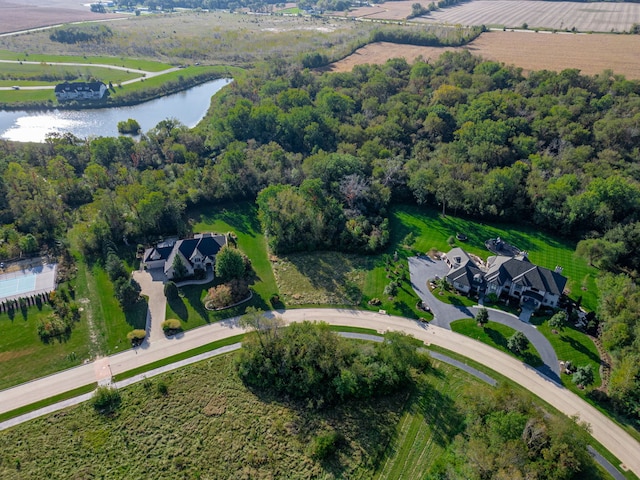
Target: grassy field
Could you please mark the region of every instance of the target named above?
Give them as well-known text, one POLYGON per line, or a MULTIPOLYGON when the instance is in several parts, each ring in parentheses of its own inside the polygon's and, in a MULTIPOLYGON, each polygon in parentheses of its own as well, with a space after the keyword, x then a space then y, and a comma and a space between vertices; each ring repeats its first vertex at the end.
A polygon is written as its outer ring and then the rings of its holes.
POLYGON ((251 301, 234 308, 216 312, 205 310, 202 300, 212 284, 187 286, 180 288, 185 297, 176 302, 168 303, 167 307, 166 318, 178 318, 182 321, 185 328, 189 329, 243 313, 247 306, 253 306, 265 310, 273 308, 269 302, 272 295, 277 292, 277 287, 268 257, 266 243, 257 218, 257 211, 256 206, 248 202, 200 208, 189 213, 190 220, 193 224, 193 232, 214 232, 221 233, 234 232, 238 239, 238 246, 251 260, 255 275, 251 287, 254 293, 254 297, 251 301))
POLYGON ((111 479, 174 478, 424 478, 464 426, 464 403, 467 396, 483 396, 491 387, 459 370, 441 364, 423 375, 416 390, 369 401, 353 402, 342 407, 311 411, 302 405, 280 400, 263 393, 250 391, 240 382, 235 372, 234 355, 229 354, 209 360, 121 389, 122 407, 114 416, 106 417, 96 414, 89 404, 83 404, 18 426, 0 433, 3 448, 0 475, 3 479, 107 477, 111 479), (333 430, 342 435, 337 451, 324 462, 310 456, 310 446, 317 436, 333 430), (167 386, 167 395, 159 394, 159 385, 167 386))
POLYGON ((49 38, 50 32, 35 32, 25 35, 0 38, 0 49, 17 53, 22 59, 27 51, 30 59, 36 55, 59 55, 114 57, 118 59, 122 56, 154 60, 174 65, 195 63, 242 66, 246 67, 270 58, 294 58, 309 52, 323 50, 332 58, 341 58, 352 51, 354 42, 360 44, 376 25, 330 19, 277 15, 271 16, 259 16, 212 11, 208 12, 184 12, 167 15, 144 15, 106 23, 113 32, 113 36, 100 43, 64 44, 54 42, 49 38))
POLYGON ((27 85, 55 85, 64 81, 86 81, 92 77, 106 83, 112 82, 117 83, 139 77, 139 73, 131 73, 126 71, 101 67, 71 66, 67 66, 43 64, 31 64, 3 63, 0 78, 0 86, 27 85), (39 79, 47 76, 53 78, 48 81, 39 79))
POLYGON ((134 329, 144 329, 146 324, 147 303, 144 299, 128 310, 124 311, 115 297, 113 286, 104 269, 98 265, 94 265, 90 268, 79 260, 77 286, 78 294, 83 300, 91 315, 92 335, 92 343, 95 355, 107 355, 131 348, 130 343, 126 337, 127 333, 134 329))
MULTIPOLYGON (((72 56, 68 55, 57 55, 54 50, 49 54, 38 54, 22 52, 15 52, 7 50, 0 50, 0 60, 27 61, 31 61, 47 63, 74 63, 111 65, 140 70, 155 72, 170 69, 172 65, 165 63, 149 60, 124 57, 97 56, 79 55, 72 56)), ((3 71, 4 73, 7 64, 3 64, 3 71)))
POLYGON ((506 353, 516 358, 533 367, 543 366, 543 362, 534 346, 529 343, 528 348, 523 352, 518 355, 507 348, 507 340, 516 332, 513 328, 491 321, 483 328, 478 326, 474 319, 461 319, 451 323, 451 329, 455 332, 459 333, 482 342, 506 353))
POLYGON ((43 305, 41 310, 36 306, 26 309, 26 316, 19 310, 12 319, 7 313, 0 314, 0 384, 0 390, 64 369, 78 365, 85 359, 90 357, 89 332, 85 313, 80 321, 74 327, 68 338, 55 339, 45 344, 40 338, 37 333, 38 320, 51 314, 53 310, 47 305, 43 305))
POLYGON ((393 209, 392 226, 395 235, 402 236, 412 232, 416 237, 415 248, 422 252, 426 252, 433 247, 446 253, 451 248, 447 243, 448 238, 459 233, 465 234, 469 240, 465 242, 456 241, 456 245, 485 259, 491 254, 484 246, 484 242, 490 238, 500 237, 504 240, 529 253, 529 259, 535 264, 552 269, 559 265, 563 267, 563 273, 569 280, 567 285, 571 298, 583 297, 582 305, 593 311, 597 305, 597 291, 595 280, 598 271, 594 267, 589 267, 586 261, 574 255, 575 244, 552 236, 537 229, 523 226, 492 224, 483 223, 449 215, 443 217, 434 209, 409 206, 400 206, 393 209))
POLYGON ((33 103, 35 102, 43 104, 50 102, 52 105, 56 100, 53 88, 52 89, 40 90, 0 90, 0 104, 25 103, 33 103))

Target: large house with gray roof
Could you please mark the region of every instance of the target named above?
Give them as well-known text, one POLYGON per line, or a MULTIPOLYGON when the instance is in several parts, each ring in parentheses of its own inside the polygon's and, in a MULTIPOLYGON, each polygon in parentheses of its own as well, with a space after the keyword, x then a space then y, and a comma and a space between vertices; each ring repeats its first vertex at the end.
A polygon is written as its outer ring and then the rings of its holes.
POLYGON ((479 265, 463 250, 459 248, 454 248, 443 257, 450 269, 445 279, 459 291, 466 293, 489 294, 493 293, 500 297, 508 297, 519 301, 521 305, 528 304, 534 311, 542 306, 557 307, 567 282, 567 278, 561 275, 562 268, 556 267, 554 271, 532 264, 524 252, 513 257, 500 255, 489 257, 485 265, 479 265))
POLYGON ((193 275, 197 269, 204 270, 215 265, 215 256, 219 251, 227 242, 227 236, 210 233, 196 234, 193 238, 188 239, 174 240, 166 241, 144 251, 142 263, 143 267, 149 269, 157 269, 162 268, 167 278, 172 279, 175 274, 174 270, 177 256, 185 267, 187 272, 187 276, 193 275))

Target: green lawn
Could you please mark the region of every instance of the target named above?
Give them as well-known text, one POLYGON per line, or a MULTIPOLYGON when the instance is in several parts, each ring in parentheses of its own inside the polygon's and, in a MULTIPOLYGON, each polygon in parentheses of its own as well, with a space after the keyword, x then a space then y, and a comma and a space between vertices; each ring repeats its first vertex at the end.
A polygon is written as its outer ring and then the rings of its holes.
POLYGON ((586 394, 594 388, 600 387, 601 379, 599 372, 600 360, 597 348, 592 340, 584 333, 569 326, 559 329, 557 334, 552 333, 552 329, 547 325, 548 317, 532 317, 531 321, 545 337, 549 340, 555 351, 560 361, 571 361, 574 366, 582 366, 587 364, 591 365, 594 372, 595 381, 593 385, 584 390, 580 390, 572 381, 571 376, 562 373, 561 378, 564 385, 575 393, 582 397, 586 397, 586 394))
POLYGON ((172 65, 155 61, 146 60, 122 57, 94 56, 77 56, 59 55, 37 54, 29 54, 22 52, 18 53, 5 50, 0 50, 0 59, 4 60, 27 61, 43 62, 66 63, 101 64, 119 66, 128 68, 155 72, 170 69, 172 65))
POLYGON ((2 66, 2 72, 5 78, 11 78, 4 80, 0 80, 0 86, 27 85, 22 81, 37 81, 39 85, 55 85, 64 81, 85 81, 90 78, 95 78, 106 83, 110 81, 116 83, 139 77, 139 73, 129 73, 123 70, 91 66, 71 66, 35 64, 18 64, 4 63, 2 66), (49 81, 38 80, 45 75, 57 78, 49 81))
POLYGON ((38 320, 51 314, 53 310, 46 303, 40 310, 36 305, 27 309, 25 316, 20 310, 10 317, 7 313, 0 314, 0 381, 0 390, 77 365, 90 356, 87 321, 85 312, 80 322, 76 323, 68 338, 54 339, 45 344, 37 334, 37 326, 38 320))
POLYGON ((185 286, 180 289, 185 297, 167 304, 166 318, 177 318, 181 320, 185 329, 190 329, 209 323, 244 313, 247 306, 254 306, 264 310, 271 309, 270 298, 278 290, 268 257, 266 243, 257 218, 257 209, 254 204, 247 202, 242 202, 199 208, 188 213, 194 232, 212 232, 221 233, 234 232, 238 238, 238 246, 251 260, 255 275, 251 287, 254 293, 253 299, 237 307, 216 312, 205 310, 202 300, 207 291, 213 284, 185 286))
POLYGON ((113 285, 104 269, 95 263, 91 268, 78 259, 78 274, 77 285, 78 295, 86 300, 87 306, 90 310, 94 333, 96 354, 109 355, 132 347, 126 337, 127 333, 134 329, 144 329, 146 325, 147 302, 143 299, 136 305, 124 311, 115 297, 113 285))
POLYGON ((502 351, 516 358, 533 367, 543 366, 543 362, 534 346, 529 343, 527 348, 522 354, 516 354, 507 348, 507 340, 516 332, 513 328, 491 321, 483 328, 478 326, 474 319, 461 319, 451 323, 451 328, 453 331, 477 340, 502 351))
POLYGON ((575 243, 563 240, 528 226, 491 224, 483 223, 449 215, 444 217, 437 211, 431 208, 411 206, 397 206, 392 210, 391 223, 393 235, 401 239, 410 232, 416 236, 415 248, 423 253, 434 247, 443 252, 450 250, 447 240, 458 233, 465 234, 469 239, 465 242, 456 241, 456 245, 485 259, 492 254, 484 246, 485 241, 490 238, 499 237, 521 249, 528 251, 531 262, 553 270, 558 265, 563 267, 563 273, 569 280, 567 287, 570 291, 570 296, 575 299, 582 296, 582 305, 593 311, 597 305, 597 289, 594 281, 599 271, 589 266, 586 261, 574 255, 575 243))
MULTIPOLYGON (((56 99, 53 89, 39 90, 26 90, 22 89, 20 90, 0 90, 0 104, 32 103, 36 102, 44 104, 44 103, 49 102, 53 105, 56 99)), ((16 83, 13 81, 12 85, 16 83)))

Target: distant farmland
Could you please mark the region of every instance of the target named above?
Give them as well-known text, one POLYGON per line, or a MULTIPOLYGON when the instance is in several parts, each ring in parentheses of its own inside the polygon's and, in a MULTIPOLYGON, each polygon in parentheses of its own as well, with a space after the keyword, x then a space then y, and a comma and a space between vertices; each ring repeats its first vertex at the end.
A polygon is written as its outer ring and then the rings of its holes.
MULTIPOLYGON (((576 2, 556 2, 529 0, 473 0, 459 5, 435 11, 414 21, 469 25, 485 25, 493 27, 519 28, 526 23, 530 29, 536 28, 566 30, 574 29, 585 32, 628 32, 634 23, 640 24, 640 4, 634 3, 590 2, 586 3, 576 2)), ((399 20, 406 18, 411 13, 411 6, 416 0, 389 2, 371 7, 358 8, 349 14, 354 17, 380 20, 384 19, 399 20)), ((431 0, 418 0, 426 8, 431 0)))
MULTIPOLYGON (((637 59, 640 48, 640 35, 590 34, 560 34, 525 32, 493 31, 485 33, 466 46, 460 47, 486 59, 515 65, 527 71, 546 69, 558 71, 569 68, 577 68, 584 74, 594 75, 608 69, 629 79, 640 79, 640 64, 637 59)), ((454 48, 423 47, 382 43, 376 43, 365 46, 346 58, 329 66, 331 71, 350 71, 354 65, 368 63, 383 63, 390 58, 403 57, 411 62, 421 55, 425 59, 434 59, 447 50, 458 50, 454 48)))

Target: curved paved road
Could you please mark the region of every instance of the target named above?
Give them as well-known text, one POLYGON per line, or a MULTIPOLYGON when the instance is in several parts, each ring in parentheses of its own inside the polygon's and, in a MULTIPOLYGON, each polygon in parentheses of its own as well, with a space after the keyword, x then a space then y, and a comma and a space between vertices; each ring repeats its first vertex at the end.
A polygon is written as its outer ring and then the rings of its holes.
MULTIPOLYGON (((114 65, 102 64, 66 63, 64 62, 45 62, 46 65, 70 66, 81 67, 98 67, 123 71, 140 74, 140 77, 117 83, 124 85, 142 81, 157 76, 173 72, 179 70, 179 67, 174 67, 160 71, 147 71, 118 66, 114 65)), ((44 85, 40 86, 20 86, 20 90, 50 90, 56 87, 53 85, 44 85)), ((0 60, 0 63, 15 63, 36 65, 40 65, 44 62, 26 61, 0 60)), ((15 90, 12 86, 10 87, 0 87, 0 90, 15 90)), ((18 87, 20 84, 18 81, 17 83, 18 87)))
MULTIPOLYGON (((434 344, 465 356, 488 367, 521 385, 567 415, 576 415, 591 426, 592 436, 637 475, 640 475, 640 444, 611 420, 571 392, 552 381, 546 376, 511 357, 482 343, 437 326, 403 318, 383 315, 374 312, 333 309, 302 309, 282 312, 268 312, 269 315, 281 314, 286 323, 320 319, 335 325, 363 327, 383 332, 390 330, 404 331, 423 341, 428 345, 434 344)), ((238 326, 237 317, 186 332, 179 338, 163 339, 139 349, 123 352, 101 360, 0 392, 0 413, 11 410, 96 381, 208 343, 241 333, 243 329, 238 326)))
MULTIPOLYGON (((418 295, 430 308, 435 317, 431 324, 450 330, 451 322, 464 318, 474 317, 480 309, 476 307, 456 306, 445 303, 439 300, 432 294, 427 286, 427 281, 437 276, 443 277, 450 271, 444 261, 436 261, 424 256, 412 257, 408 259, 412 287, 418 295)), ((489 309, 489 317, 491 321, 506 325, 525 334, 536 349, 545 364, 538 369, 544 374, 554 381, 560 383, 560 375, 559 362, 555 351, 548 340, 532 325, 520 321, 516 316, 497 310, 489 309)))

